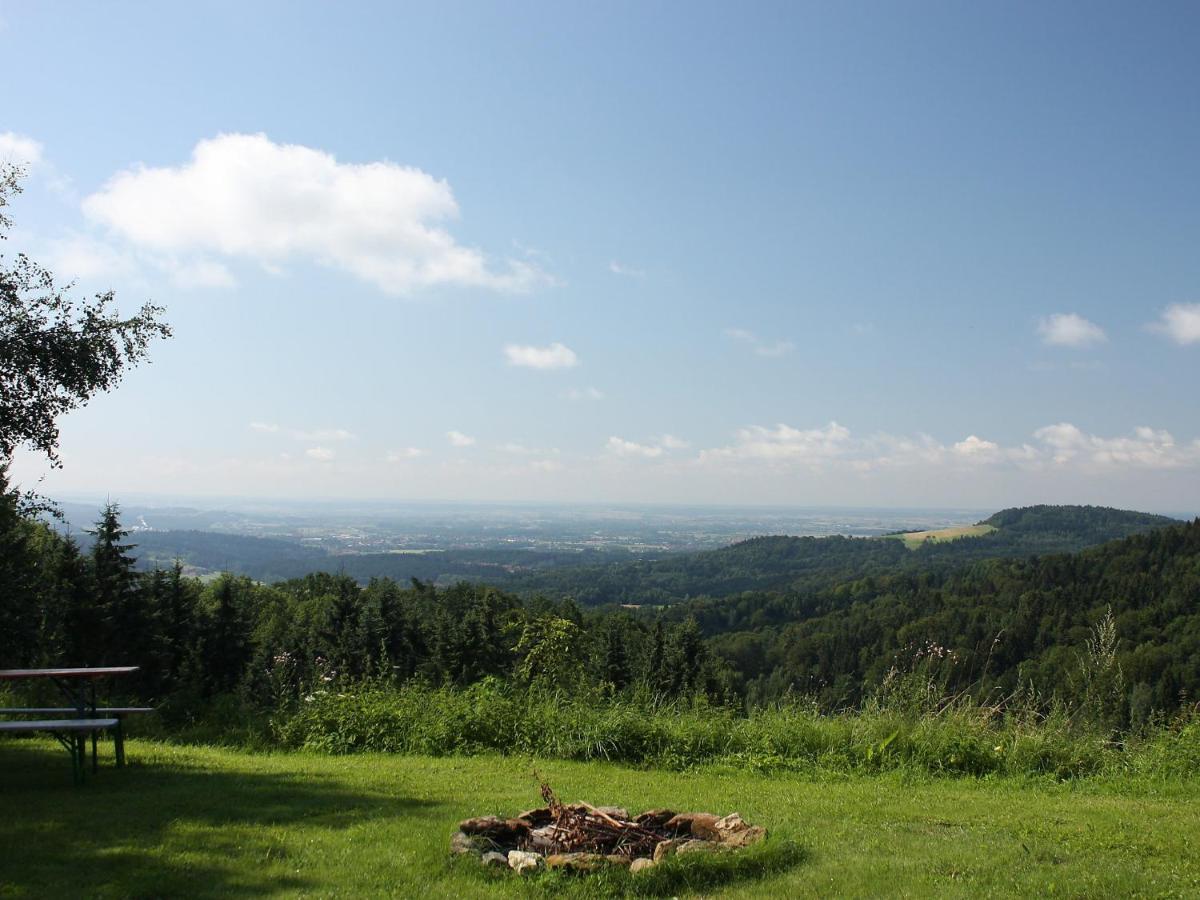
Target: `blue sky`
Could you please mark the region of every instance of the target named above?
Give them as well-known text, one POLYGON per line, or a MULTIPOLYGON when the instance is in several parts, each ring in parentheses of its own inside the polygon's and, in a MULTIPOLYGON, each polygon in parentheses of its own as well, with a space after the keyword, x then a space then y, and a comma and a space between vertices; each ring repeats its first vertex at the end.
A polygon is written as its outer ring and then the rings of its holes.
MULTIPOLYGON (((89 291, 113 288, 127 309, 149 298, 165 305, 176 334, 116 390, 62 420, 62 469, 46 476, 44 491, 305 497, 969 506, 1086 501, 1189 512, 1200 510, 1200 104, 1200 11, 1192 4, 338 4, 0 3, 0 78, 11 87, 0 106, 0 154, 32 163, 7 251, 24 250, 89 291)), ((24 456, 16 473, 30 484, 46 467, 24 456)))

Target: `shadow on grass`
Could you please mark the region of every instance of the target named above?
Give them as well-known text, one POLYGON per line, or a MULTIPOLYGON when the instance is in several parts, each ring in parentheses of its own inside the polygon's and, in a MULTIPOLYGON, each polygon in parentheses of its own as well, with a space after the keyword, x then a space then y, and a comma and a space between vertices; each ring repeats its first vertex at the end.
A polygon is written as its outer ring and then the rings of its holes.
POLYGON ((67 755, 46 742, 18 741, 0 743, 0 796, 4 798, 0 829, 0 896, 69 897, 253 896, 306 890, 315 884, 302 873, 313 860, 289 860, 289 828, 343 829, 376 819, 429 815, 438 804, 392 796, 382 792, 351 790, 333 780, 314 775, 217 769, 160 761, 119 770, 104 768, 80 788, 72 785, 67 755))
MULTIPOLYGON (((658 865, 633 875, 625 867, 616 867, 589 874, 576 874, 548 871, 523 878, 531 892, 554 897, 672 897, 690 895, 716 888, 760 881, 804 864, 809 858, 808 850, 788 835, 772 835, 766 840, 745 850, 714 853, 697 853, 669 858, 658 865)), ((455 867, 465 871, 473 871, 480 878, 491 883, 522 878, 509 871, 484 869, 473 860, 455 860, 455 867)))

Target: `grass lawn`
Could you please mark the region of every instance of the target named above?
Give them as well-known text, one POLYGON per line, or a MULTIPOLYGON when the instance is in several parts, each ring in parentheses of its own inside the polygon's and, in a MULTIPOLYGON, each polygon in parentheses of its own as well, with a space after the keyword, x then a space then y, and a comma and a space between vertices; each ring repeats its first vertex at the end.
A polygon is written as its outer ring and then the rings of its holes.
POLYGON ((954 526, 942 529, 912 532, 887 536, 902 540, 909 549, 915 549, 927 542, 935 543, 956 540, 962 538, 982 536, 997 530, 995 526, 984 524, 972 525, 954 526))
POLYGON ((1094 782, 1066 783, 906 778, 899 776, 809 778, 711 770, 685 773, 639 770, 611 765, 541 761, 536 766, 564 799, 627 806, 635 811, 652 806, 740 813, 774 832, 749 870, 682 866, 672 880, 553 878, 526 880, 448 862, 448 840, 458 820, 477 813, 513 813, 538 804, 532 761, 506 757, 422 758, 370 755, 257 754, 131 740, 127 769, 104 768, 82 788, 72 787, 67 756, 49 741, 8 740, 0 744, 0 897, 322 896, 343 897, 609 896, 627 891, 713 897, 1036 896, 1200 896, 1200 783, 1094 782))

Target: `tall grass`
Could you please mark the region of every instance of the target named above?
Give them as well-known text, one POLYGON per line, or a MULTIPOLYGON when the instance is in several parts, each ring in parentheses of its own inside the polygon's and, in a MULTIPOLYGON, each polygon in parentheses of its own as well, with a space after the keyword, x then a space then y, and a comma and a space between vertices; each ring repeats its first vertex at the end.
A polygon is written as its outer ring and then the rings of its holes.
POLYGON ((1020 775, 1051 776, 1062 779, 1131 772, 1168 777, 1190 777, 1200 774, 1200 722, 1189 714, 1119 741, 1060 706, 1047 713, 1017 707, 984 706, 963 698, 917 703, 875 699, 857 710, 829 714, 799 700, 741 714, 701 702, 657 702, 650 696, 614 697, 597 692, 557 693, 526 689, 487 679, 466 689, 436 688, 415 684, 398 687, 367 686, 316 694, 273 719, 272 734, 281 745, 339 754, 366 751, 443 756, 488 752, 587 761, 604 760, 676 769, 715 764, 759 771, 868 772, 902 770, 958 776, 1020 775))

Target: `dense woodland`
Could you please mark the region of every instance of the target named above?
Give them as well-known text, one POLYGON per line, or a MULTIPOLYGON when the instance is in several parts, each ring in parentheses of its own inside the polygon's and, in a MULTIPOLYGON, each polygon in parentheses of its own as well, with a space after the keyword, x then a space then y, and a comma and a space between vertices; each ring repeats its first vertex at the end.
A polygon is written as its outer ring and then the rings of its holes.
MULTIPOLYGON (((142 572, 116 506, 103 509, 87 549, 21 512, 16 495, 4 485, 0 514, 0 654, 4 666, 137 663, 144 669, 134 692, 183 713, 214 698, 233 697, 252 708, 271 709, 327 684, 370 680, 464 686, 492 677, 515 683, 686 698, 744 708, 804 695, 831 709, 855 705, 899 673, 922 667, 948 692, 965 691, 982 700, 1025 691, 1048 701, 1088 689, 1085 661, 1098 624, 1107 620, 1119 695, 1111 704, 1114 721, 1134 724, 1200 696, 1200 521, 1145 530, 1156 518, 1091 508, 1034 508, 997 514, 995 534, 912 551, 892 540, 761 538, 712 553, 627 567, 620 600, 674 600, 670 604, 596 607, 529 593, 464 582, 448 588, 374 577, 365 586, 346 574, 316 573, 268 584, 229 574, 206 583, 185 576, 179 565, 142 572), (1103 540, 1115 532, 1144 532, 1080 552, 1027 555, 1028 548, 1103 540), (650 599, 636 592, 648 579, 658 585, 650 599), (782 588, 738 590, 765 580, 782 588), (1010 557, 976 559, 992 549, 1010 557)), ((561 577, 585 579, 588 568, 561 577)))

